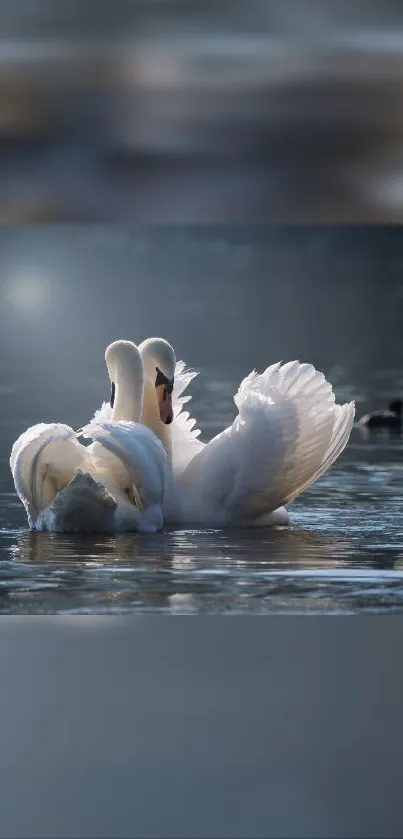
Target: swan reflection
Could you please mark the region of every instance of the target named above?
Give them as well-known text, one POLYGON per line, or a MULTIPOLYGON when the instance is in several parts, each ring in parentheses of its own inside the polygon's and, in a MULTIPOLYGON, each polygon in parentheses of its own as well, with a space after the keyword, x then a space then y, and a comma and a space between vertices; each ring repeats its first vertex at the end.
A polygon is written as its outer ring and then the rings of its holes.
POLYGON ((11 567, 3 580, 2 591, 6 598, 2 611, 7 611, 7 599, 12 601, 14 611, 32 612, 32 606, 46 613, 119 613, 150 610, 177 613, 211 612, 252 609, 259 598, 271 598, 273 603, 294 591, 298 599, 316 586, 312 577, 307 587, 300 575, 333 571, 342 574, 357 561, 355 541, 341 534, 318 533, 300 528, 271 528, 264 531, 234 529, 230 530, 168 530, 154 535, 126 534, 97 537, 70 536, 23 531, 14 538, 10 548, 11 567))

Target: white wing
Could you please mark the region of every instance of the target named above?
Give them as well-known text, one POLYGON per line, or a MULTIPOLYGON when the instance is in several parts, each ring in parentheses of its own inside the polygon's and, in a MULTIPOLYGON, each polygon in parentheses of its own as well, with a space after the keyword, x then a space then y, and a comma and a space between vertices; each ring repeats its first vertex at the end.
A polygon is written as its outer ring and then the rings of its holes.
POLYGON ((78 442, 75 432, 69 426, 62 424, 48 424, 42 423, 31 427, 20 436, 13 446, 10 458, 10 464, 16 491, 26 509, 30 526, 33 526, 39 513, 48 507, 54 499, 57 493, 68 485, 77 471, 85 465, 86 449, 78 442))
POLYGON ((312 366, 295 361, 284 365, 277 363, 260 375, 253 371, 241 384, 235 398, 239 413, 233 424, 207 444, 188 467, 181 482, 185 499, 196 508, 222 509, 231 516, 250 519, 289 503, 330 467, 347 444, 354 420, 354 403, 337 406, 332 388, 323 375, 312 366))
POLYGON ((174 387, 172 397, 174 418, 171 428, 172 452, 172 461, 173 471, 176 476, 180 476, 193 458, 203 449, 205 444, 198 439, 201 432, 195 427, 196 421, 187 410, 183 410, 185 404, 191 400, 191 395, 183 396, 184 392, 190 383, 199 373, 187 369, 183 361, 177 361, 175 369, 174 387))
POLYGON ((157 504, 162 506, 165 491, 167 468, 167 457, 163 446, 154 433, 140 423, 107 421, 101 422, 93 421, 82 430, 83 436, 96 441, 94 445, 89 447, 98 479, 103 480, 109 488, 112 478, 121 492, 129 490, 133 491, 136 499, 141 500, 141 506, 147 508, 157 504))

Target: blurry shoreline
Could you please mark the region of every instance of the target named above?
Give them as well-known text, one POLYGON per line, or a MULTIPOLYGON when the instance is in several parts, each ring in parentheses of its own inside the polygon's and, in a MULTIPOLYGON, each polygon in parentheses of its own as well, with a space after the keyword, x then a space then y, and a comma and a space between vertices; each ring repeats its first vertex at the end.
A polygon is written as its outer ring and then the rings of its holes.
POLYGON ((53 221, 246 222, 400 222, 403 216, 403 117, 400 105, 403 88, 403 13, 397 3, 359 2, 332 10, 329 3, 273 4, 270 0, 211 4, 166 2, 76 4, 60 2, 56 10, 44 0, 35 6, 35 12, 22 1, 0 8, 0 151, 0 222, 53 221))

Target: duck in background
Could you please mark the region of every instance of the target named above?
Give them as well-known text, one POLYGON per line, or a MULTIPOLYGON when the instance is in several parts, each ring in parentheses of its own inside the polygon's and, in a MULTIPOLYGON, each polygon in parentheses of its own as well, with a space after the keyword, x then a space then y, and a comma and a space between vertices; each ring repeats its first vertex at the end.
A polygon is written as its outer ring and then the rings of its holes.
POLYGON ((388 409, 374 411, 363 416, 359 422, 359 427, 365 432, 381 430, 388 430, 392 432, 400 433, 402 429, 402 401, 399 399, 394 399, 389 405, 388 409))

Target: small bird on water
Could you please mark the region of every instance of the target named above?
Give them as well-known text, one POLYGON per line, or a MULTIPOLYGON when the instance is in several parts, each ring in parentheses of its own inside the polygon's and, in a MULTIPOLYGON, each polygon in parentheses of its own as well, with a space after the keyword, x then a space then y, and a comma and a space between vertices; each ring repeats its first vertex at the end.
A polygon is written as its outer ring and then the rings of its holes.
POLYGON ((379 410, 367 414, 360 419, 359 426, 363 429, 371 430, 385 429, 398 432, 402 430, 402 402, 399 398, 390 402, 388 409, 379 410))

